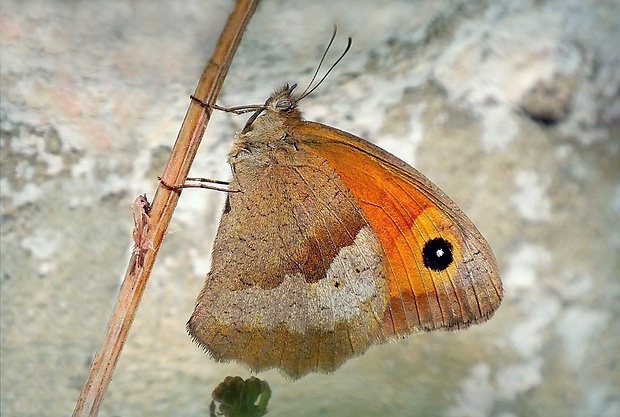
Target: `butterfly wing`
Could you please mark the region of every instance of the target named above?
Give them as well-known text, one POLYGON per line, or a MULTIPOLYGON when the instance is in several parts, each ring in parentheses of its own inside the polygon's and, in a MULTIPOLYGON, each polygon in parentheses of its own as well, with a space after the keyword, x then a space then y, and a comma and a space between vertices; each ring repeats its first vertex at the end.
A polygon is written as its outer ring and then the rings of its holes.
POLYGON ((315 152, 329 162, 352 193, 381 242, 387 264, 389 299, 382 330, 382 337, 386 339, 403 336, 414 331, 440 328, 453 329, 484 321, 490 317, 501 303, 503 292, 495 258, 486 240, 460 209, 434 184, 415 169, 375 145, 345 132, 314 122, 299 121, 291 128, 296 139, 310 152, 315 152))
POLYGON ((313 371, 330 372, 348 359, 365 351, 372 342, 391 340, 419 330, 452 329, 483 321, 490 317, 502 301, 502 288, 495 259, 487 243, 471 222, 449 198, 419 172, 383 150, 357 137, 330 127, 281 113, 276 110, 267 111, 237 138, 230 157, 233 173, 230 187, 241 191, 229 193, 214 245, 212 266, 188 324, 188 330, 195 340, 217 360, 240 360, 256 371, 278 367, 294 379, 313 371))
POLYGON ((252 130, 240 139, 246 141, 230 156, 234 174, 230 187, 242 191, 229 193, 214 244, 212 265, 187 328, 197 342, 216 359, 225 361, 234 359, 245 363, 257 371, 277 366, 295 379, 311 371, 331 372, 349 358, 365 351, 381 331, 388 295, 382 251, 378 238, 369 225, 351 193, 327 161, 314 153, 301 152, 292 145, 278 143, 281 132, 276 131, 268 146, 256 145, 256 141, 272 133, 260 132, 260 118, 252 130))

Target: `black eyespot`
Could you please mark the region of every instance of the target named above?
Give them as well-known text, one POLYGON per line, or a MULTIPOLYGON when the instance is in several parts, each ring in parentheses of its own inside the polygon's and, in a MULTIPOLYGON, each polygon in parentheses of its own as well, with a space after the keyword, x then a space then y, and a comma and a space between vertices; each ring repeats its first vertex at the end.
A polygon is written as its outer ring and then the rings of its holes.
POLYGON ((442 271, 449 267, 453 261, 452 244, 443 238, 434 238, 425 243, 423 250, 423 260, 425 267, 435 271, 442 271))

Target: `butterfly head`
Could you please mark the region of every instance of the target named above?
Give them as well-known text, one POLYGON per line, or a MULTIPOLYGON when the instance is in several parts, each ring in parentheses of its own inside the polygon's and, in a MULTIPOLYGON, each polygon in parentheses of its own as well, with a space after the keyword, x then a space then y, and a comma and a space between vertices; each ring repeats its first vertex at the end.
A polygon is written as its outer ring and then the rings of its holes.
POLYGON ((281 119, 300 119, 301 115, 298 109, 298 103, 317 89, 336 66, 344 57, 350 49, 352 41, 349 36, 347 46, 341 55, 319 80, 318 82, 314 82, 318 74, 322 64, 336 36, 336 26, 330 41, 324 52, 322 57, 313 76, 305 90, 300 94, 293 95, 293 91, 297 87, 297 83, 292 85, 287 84, 274 92, 262 106, 249 106, 244 109, 247 111, 255 111, 248 120, 244 128, 241 133, 246 133, 252 129, 252 125, 260 115, 264 112, 270 113, 272 117, 277 117, 281 119))
POLYGON ((268 98, 263 106, 258 107, 246 123, 242 133, 248 132, 252 127, 252 125, 263 112, 273 115, 278 115, 281 117, 287 118, 291 117, 296 118, 300 118, 300 113, 298 109, 298 103, 301 97, 293 94, 294 89, 297 87, 297 83, 290 86, 287 84, 278 89, 268 98))
POLYGON ((297 83, 290 86, 287 84, 282 87, 278 89, 266 100, 265 104, 265 108, 282 113, 291 113, 297 109, 297 105, 299 101, 299 97, 293 95, 293 92, 297 86, 297 83))

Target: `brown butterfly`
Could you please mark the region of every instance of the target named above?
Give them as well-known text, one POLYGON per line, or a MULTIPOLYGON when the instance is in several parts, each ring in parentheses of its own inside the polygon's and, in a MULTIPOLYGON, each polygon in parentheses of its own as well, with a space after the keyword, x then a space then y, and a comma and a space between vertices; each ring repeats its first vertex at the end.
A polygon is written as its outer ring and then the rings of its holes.
POLYGON ((488 243, 462 211, 431 181, 400 159, 365 140, 327 125, 303 120, 297 103, 310 92, 296 97, 288 85, 276 91, 263 105, 244 107, 255 111, 234 143, 228 159, 232 172, 229 191, 213 248, 212 266, 187 327, 193 339, 218 361, 239 360, 256 372, 275 367, 294 379, 311 372, 330 372, 376 343, 384 343, 422 330, 457 329, 488 320, 501 303, 503 292, 496 261, 488 243))

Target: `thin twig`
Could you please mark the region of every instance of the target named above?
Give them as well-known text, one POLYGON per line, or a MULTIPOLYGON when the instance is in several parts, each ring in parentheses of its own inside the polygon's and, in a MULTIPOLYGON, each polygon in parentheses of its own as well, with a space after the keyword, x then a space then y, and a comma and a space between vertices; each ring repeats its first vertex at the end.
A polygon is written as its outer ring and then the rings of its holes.
MULTIPOLYGON (((148 234, 146 238, 150 243, 146 246, 147 250, 135 252, 132 256, 101 346, 92 363, 90 371, 74 410, 73 417, 97 416, 101 404, 135 315, 158 252, 180 195, 180 191, 170 189, 160 183, 150 208, 148 234), (143 259, 137 259, 140 252, 143 259)), ((258 4, 258 0, 238 0, 221 35, 210 60, 202 75, 194 95, 205 103, 214 104, 221 89, 223 82, 245 29, 258 4)), ((191 100, 189 107, 170 157, 162 175, 162 182, 166 184, 182 184, 187 176, 211 114, 211 110, 191 100)))

